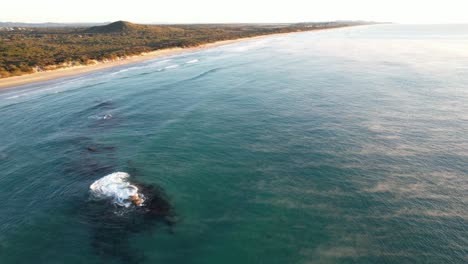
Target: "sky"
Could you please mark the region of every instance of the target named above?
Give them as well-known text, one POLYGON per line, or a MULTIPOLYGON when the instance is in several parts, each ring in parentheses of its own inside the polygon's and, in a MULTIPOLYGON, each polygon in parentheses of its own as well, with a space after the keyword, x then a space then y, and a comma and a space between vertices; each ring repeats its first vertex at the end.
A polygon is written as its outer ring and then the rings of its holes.
POLYGON ((176 0, 82 0, 78 1, 56 0, 24 0, 20 1, 4 1, 0 5, 0 22, 108 22, 120 20, 130 21, 136 23, 245 23, 306 22, 344 20, 360 20, 401 23, 432 24, 439 23, 468 23, 468 0, 320 0, 176 0))

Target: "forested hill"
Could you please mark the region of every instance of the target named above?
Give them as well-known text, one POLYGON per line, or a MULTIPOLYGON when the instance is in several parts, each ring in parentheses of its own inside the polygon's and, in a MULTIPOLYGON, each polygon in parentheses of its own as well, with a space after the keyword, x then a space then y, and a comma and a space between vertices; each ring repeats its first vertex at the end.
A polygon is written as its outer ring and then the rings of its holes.
POLYGON ((124 21, 116 21, 118 22, 114 22, 107 25, 98 26, 94 26, 84 30, 83 32, 86 33, 100 33, 104 34, 109 33, 127 33, 132 34, 130 33, 146 32, 150 33, 155 31, 164 29, 164 27, 159 26, 143 25, 135 24, 130 22, 124 21))
POLYGON ((7 27, 0 27, 0 78, 15 76, 33 72, 77 65, 84 65, 93 64, 98 61, 113 60, 160 49, 175 47, 189 47, 216 41, 278 33, 296 32, 329 28, 368 24, 364 22, 337 22, 315 23, 285 24, 204 24, 182 25, 143 25, 122 21, 118 21, 107 25, 89 27, 35 28, 7 27))

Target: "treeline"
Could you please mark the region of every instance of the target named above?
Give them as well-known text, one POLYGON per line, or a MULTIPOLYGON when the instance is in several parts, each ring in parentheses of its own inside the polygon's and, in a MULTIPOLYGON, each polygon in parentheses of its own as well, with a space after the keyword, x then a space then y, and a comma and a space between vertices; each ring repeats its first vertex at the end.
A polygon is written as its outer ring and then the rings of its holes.
POLYGON ((176 47, 190 47, 217 41, 269 34, 313 30, 324 28, 339 27, 352 25, 348 23, 314 23, 263 25, 172 25, 156 26, 138 25, 127 22, 119 21, 108 25, 88 28, 37 28, 30 31, 6 32, 0 32, 0 74, 1 78, 39 71, 76 65, 86 65, 95 63, 96 61, 113 60, 160 49, 176 47))

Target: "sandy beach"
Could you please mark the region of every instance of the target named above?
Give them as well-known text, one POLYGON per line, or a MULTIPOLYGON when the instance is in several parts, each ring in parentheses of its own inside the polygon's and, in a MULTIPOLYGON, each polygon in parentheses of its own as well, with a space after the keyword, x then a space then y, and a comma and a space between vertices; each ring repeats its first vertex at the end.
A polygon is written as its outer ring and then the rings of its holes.
POLYGON ((39 72, 18 76, 3 78, 0 79, 0 88, 9 88, 39 82, 47 81, 95 71, 124 65, 131 64, 166 56, 203 49, 211 48, 234 43, 247 40, 262 38, 285 34, 291 34, 291 32, 287 33, 283 33, 266 35, 230 40, 227 40, 204 44, 196 47, 184 48, 175 48, 163 49, 150 52, 113 61, 101 62, 92 65, 74 66, 47 71, 39 72))

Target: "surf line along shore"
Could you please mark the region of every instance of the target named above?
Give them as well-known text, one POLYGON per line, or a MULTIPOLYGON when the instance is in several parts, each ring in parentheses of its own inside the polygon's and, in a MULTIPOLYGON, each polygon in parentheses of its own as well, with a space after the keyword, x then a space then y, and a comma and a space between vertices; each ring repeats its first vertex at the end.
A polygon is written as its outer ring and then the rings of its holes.
POLYGON ((18 76, 4 78, 0 78, 0 88, 11 88, 24 85, 53 80, 96 71, 120 66, 133 64, 144 61, 158 58, 173 55, 221 46, 248 40, 264 38, 280 35, 328 30, 331 30, 335 28, 326 28, 324 29, 316 29, 308 31, 296 32, 278 33, 242 38, 230 40, 226 40, 203 44, 199 46, 186 48, 171 48, 156 50, 151 52, 143 53, 139 55, 131 56, 118 60, 102 62, 98 62, 92 65, 75 66, 60 68, 48 71, 39 72, 18 76))
POLYGON ((187 48, 171 48, 156 50, 151 52, 143 53, 139 55, 131 56, 117 60, 102 62, 97 62, 96 64, 75 66, 60 68, 48 71, 36 72, 29 74, 4 78, 0 78, 0 88, 10 88, 18 86, 57 79, 87 73, 119 66, 128 65, 162 57, 174 55, 198 50, 211 48, 247 40, 277 35, 280 34, 273 34, 267 35, 230 40, 226 40, 204 44, 199 46, 187 48))

